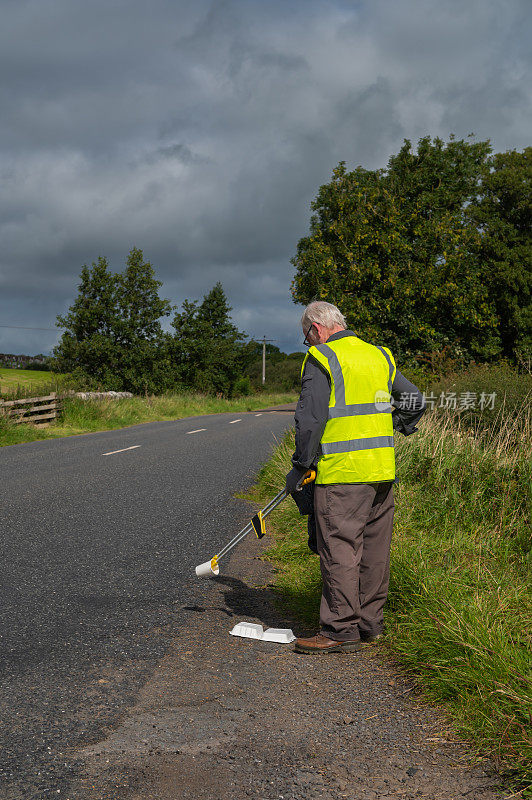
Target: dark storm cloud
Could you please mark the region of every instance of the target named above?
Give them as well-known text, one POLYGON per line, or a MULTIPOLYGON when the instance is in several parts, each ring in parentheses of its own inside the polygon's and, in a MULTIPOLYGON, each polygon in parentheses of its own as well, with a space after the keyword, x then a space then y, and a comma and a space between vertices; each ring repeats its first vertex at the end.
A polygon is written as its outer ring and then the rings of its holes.
MULTIPOLYGON (((466 4, 451 0, 341 0, 262 3, 256 0, 193 3, 129 0, 82 2, 78 0, 0 1, 2 28, 0 32, 0 97, 4 123, 0 128, 0 324, 47 326, 73 301, 81 265, 105 254, 115 269, 121 269, 131 246, 141 247, 164 283, 163 293, 175 302, 200 297, 221 279, 234 310, 234 320, 250 334, 276 338, 283 349, 299 347, 298 308, 290 302, 289 289, 293 271, 289 261, 299 238, 307 232, 310 202, 339 160, 372 168, 383 166, 405 137, 475 133, 478 138, 491 138, 496 150, 529 145, 531 106, 530 54, 526 39, 531 13, 529 0, 472 0, 466 4)), ((36 352, 53 346, 56 335, 0 329, 0 351, 36 352)))

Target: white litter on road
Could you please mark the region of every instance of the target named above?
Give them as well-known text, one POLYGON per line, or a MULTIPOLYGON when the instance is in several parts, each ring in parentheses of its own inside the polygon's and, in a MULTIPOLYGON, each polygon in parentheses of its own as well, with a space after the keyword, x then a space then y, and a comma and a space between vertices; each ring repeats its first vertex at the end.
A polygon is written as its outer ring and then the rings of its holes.
POLYGON ((106 456, 118 453, 124 452, 141 447, 141 445, 137 445, 115 451, 113 451, 102 454, 104 456, 106 456))
POLYGON ((194 434, 196 433, 205 431, 206 429, 202 428, 204 429, 198 429, 186 432, 187 436, 189 434, 194 434))
POLYGON ((268 628, 264 633, 262 639, 264 641, 269 641, 281 643, 290 643, 296 639, 296 637, 291 629, 284 629, 268 628))
POLYGON ((268 628, 265 632, 263 626, 259 624, 242 621, 236 625, 230 632, 231 635, 254 639, 264 641, 269 641, 281 643, 290 643, 296 639, 291 629, 284 629, 268 628))
POLYGON ((262 639, 264 632, 262 625, 243 621, 234 626, 234 627, 230 632, 231 635, 257 639, 262 639))

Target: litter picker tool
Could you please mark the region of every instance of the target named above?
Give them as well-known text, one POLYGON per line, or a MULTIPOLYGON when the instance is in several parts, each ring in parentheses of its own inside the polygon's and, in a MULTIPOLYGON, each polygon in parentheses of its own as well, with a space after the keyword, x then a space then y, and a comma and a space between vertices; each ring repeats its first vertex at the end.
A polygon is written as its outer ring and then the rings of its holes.
MULTIPOLYGON (((195 569, 197 577, 210 577, 219 575, 219 560, 224 557, 251 532, 254 531, 258 539, 263 537, 266 533, 264 520, 289 494, 286 489, 283 489, 261 510, 257 512, 248 524, 227 543, 211 560, 199 565, 195 569)), ((306 472, 298 486, 298 491, 305 485, 314 481, 316 477, 316 471, 311 469, 306 472)))

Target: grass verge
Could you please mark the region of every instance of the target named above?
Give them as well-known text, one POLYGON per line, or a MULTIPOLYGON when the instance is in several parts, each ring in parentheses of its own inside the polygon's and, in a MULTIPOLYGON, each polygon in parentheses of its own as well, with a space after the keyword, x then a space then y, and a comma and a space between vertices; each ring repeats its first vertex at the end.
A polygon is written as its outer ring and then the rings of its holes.
POLYGON ((13 425, 0 417, 0 446, 9 445, 120 428, 146 422, 159 421, 168 421, 192 416, 217 413, 251 411, 273 405, 294 402, 296 398, 290 394, 264 394, 231 399, 222 399, 191 393, 184 393, 175 395, 152 396, 117 399, 83 400, 76 398, 67 398, 63 401, 64 409, 60 421, 43 429, 36 425, 26 424, 13 425))
MULTIPOLYGON (((494 758, 506 775, 530 797, 532 781, 532 686, 530 664, 531 646, 532 592, 530 583, 532 512, 532 441, 531 402, 529 397, 518 414, 474 432, 454 414, 433 412, 425 416, 416 435, 397 440, 398 484, 396 488, 396 517, 392 555, 390 592, 386 615, 388 634, 386 646, 416 679, 429 699, 442 704, 453 718, 456 728, 477 746, 479 752, 494 758)), ((306 622, 317 625, 321 584, 318 559, 306 547, 306 518, 300 518, 294 504, 287 502, 272 514, 271 523, 275 531, 274 542, 267 555, 276 564, 276 587, 280 601, 306 622)), ((252 498, 262 503, 282 487, 294 447, 293 432, 286 437, 268 464, 262 470, 252 498)))

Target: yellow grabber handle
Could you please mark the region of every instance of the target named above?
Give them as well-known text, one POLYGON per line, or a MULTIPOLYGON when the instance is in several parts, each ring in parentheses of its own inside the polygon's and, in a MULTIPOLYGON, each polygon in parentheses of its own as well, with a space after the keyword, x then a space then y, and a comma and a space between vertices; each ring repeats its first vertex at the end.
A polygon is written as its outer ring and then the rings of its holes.
POLYGON ((299 485, 302 487, 306 485, 315 481, 316 477, 316 470, 312 469, 309 469, 305 474, 303 478, 303 481, 299 485))
MULTIPOLYGON (((211 568, 216 571, 219 559, 224 556, 231 550, 250 532, 254 531, 259 539, 265 534, 264 518, 279 505, 289 494, 286 489, 282 489, 261 511, 260 510, 246 526, 211 559, 211 568)), ((310 468, 304 475, 299 487, 301 488, 305 485, 314 481, 316 477, 316 471, 310 468)))

